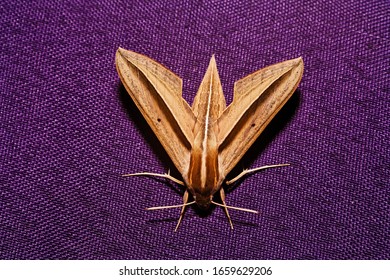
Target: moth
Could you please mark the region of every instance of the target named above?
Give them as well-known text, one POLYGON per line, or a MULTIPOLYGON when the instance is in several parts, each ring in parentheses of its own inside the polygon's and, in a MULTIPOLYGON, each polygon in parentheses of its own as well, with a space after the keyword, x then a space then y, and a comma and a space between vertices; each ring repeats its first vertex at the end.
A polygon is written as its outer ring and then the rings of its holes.
POLYGON ((243 171, 233 179, 225 182, 226 177, 273 118, 293 94, 302 78, 304 66, 301 57, 272 65, 257 71, 235 82, 234 87, 234 95, 232 103, 227 107, 222 88, 214 55, 211 58, 206 72, 191 107, 182 97, 182 79, 159 63, 143 55, 119 47, 116 53, 116 69, 123 84, 132 99, 172 160, 175 166, 182 176, 182 180, 177 179, 168 173, 162 174, 145 172, 141 173, 126 174, 122 176, 135 176, 142 175, 163 177, 171 180, 185 187, 182 204, 169 206, 152 207, 147 209, 151 210, 181 207, 181 212, 175 230, 179 227, 187 206, 196 203, 201 209, 206 209, 212 204, 223 207, 232 230, 233 226, 228 209, 233 209, 256 213, 258 211, 226 205, 223 183, 231 184, 247 174, 264 169, 290 165, 286 164, 269 165, 243 171), (219 191, 221 203, 214 201, 214 196, 219 191))

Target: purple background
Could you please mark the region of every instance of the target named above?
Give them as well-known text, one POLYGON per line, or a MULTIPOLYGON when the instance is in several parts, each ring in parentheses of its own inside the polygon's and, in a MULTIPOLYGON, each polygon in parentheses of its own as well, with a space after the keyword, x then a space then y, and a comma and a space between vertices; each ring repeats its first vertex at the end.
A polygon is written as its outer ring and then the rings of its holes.
POLYGON ((305 1, 305 5, 298 1, 196 1, 181 3, 166 0, 164 4, 146 4, 142 1, 64 1, 55 4, 48 1, 16 1, 0 4, 1 17, 0 112, 1 121, 0 140, 1 165, 0 182, 0 258, 5 259, 388 259, 390 255, 389 240, 389 115, 389 29, 390 1, 305 1), (211 56, 215 54, 227 102, 232 100, 234 81, 268 65, 300 56, 304 58, 305 72, 298 90, 228 178, 247 168, 276 163, 292 163, 291 167, 272 169, 246 177, 227 194, 227 204, 260 210, 260 215, 230 211, 236 229, 231 230, 221 207, 205 215, 190 207, 178 232, 173 232, 180 209, 145 212, 146 207, 181 203, 182 189, 166 180, 143 177, 123 178, 119 174, 143 171, 163 173, 174 167, 119 81, 114 63, 115 52, 118 46, 144 54, 158 61, 182 77, 184 82, 183 97, 191 104, 211 56))

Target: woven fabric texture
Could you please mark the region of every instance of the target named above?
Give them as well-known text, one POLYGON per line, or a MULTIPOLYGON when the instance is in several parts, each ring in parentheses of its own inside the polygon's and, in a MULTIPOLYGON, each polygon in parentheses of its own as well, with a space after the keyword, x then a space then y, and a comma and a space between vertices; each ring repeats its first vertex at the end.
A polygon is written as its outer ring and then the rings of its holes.
POLYGON ((386 259, 390 258, 389 155, 389 126, 390 5, 388 0, 362 1, 149 1, 3 1, 0 5, 0 60, 0 259, 386 259), (123 178, 120 174, 145 171, 163 173, 171 169, 174 176, 180 178, 162 147, 126 92, 116 73, 114 58, 118 46, 135 51, 156 60, 183 78, 183 97, 191 104, 211 56, 215 55, 227 103, 232 102, 234 81, 268 65, 301 56, 306 64, 303 79, 296 93, 270 124, 228 178, 238 174, 242 169, 271 164, 290 163, 289 167, 271 169, 248 176, 227 192, 227 204, 259 210, 260 215, 230 210, 235 229, 231 230, 222 209, 218 207, 201 214, 195 206, 188 209, 178 233, 173 232, 181 209, 145 211, 145 207, 181 204, 183 188, 163 179, 142 177, 123 178))

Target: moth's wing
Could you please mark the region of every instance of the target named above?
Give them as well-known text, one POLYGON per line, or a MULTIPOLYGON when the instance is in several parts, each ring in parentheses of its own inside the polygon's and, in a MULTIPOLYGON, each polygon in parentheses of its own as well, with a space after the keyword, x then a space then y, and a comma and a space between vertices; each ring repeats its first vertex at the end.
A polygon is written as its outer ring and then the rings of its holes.
POLYGON ((222 168, 225 172, 225 176, 230 172, 261 133, 276 114, 283 106, 291 96, 297 87, 302 77, 304 67, 302 57, 275 64, 260 70, 236 82, 234 88, 234 96, 233 101, 222 114, 218 120, 219 131, 218 136, 219 149, 220 153, 219 160, 222 168))
POLYGON ((195 122, 195 117, 190 107, 182 97, 182 81, 178 76, 155 61, 145 56, 120 48, 119 48, 116 54, 116 67, 120 78, 127 91, 151 128, 156 135, 180 173, 182 174, 188 166, 193 135, 192 129, 195 122))

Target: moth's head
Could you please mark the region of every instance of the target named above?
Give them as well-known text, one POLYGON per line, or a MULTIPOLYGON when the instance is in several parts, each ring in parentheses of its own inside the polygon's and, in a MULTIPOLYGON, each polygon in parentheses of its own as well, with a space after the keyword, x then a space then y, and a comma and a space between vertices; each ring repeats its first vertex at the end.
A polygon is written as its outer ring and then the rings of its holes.
POLYGON ((196 203, 199 207, 200 208, 204 210, 208 209, 211 203, 213 196, 209 194, 203 195, 205 194, 199 193, 195 193, 193 196, 194 199, 196 203))

